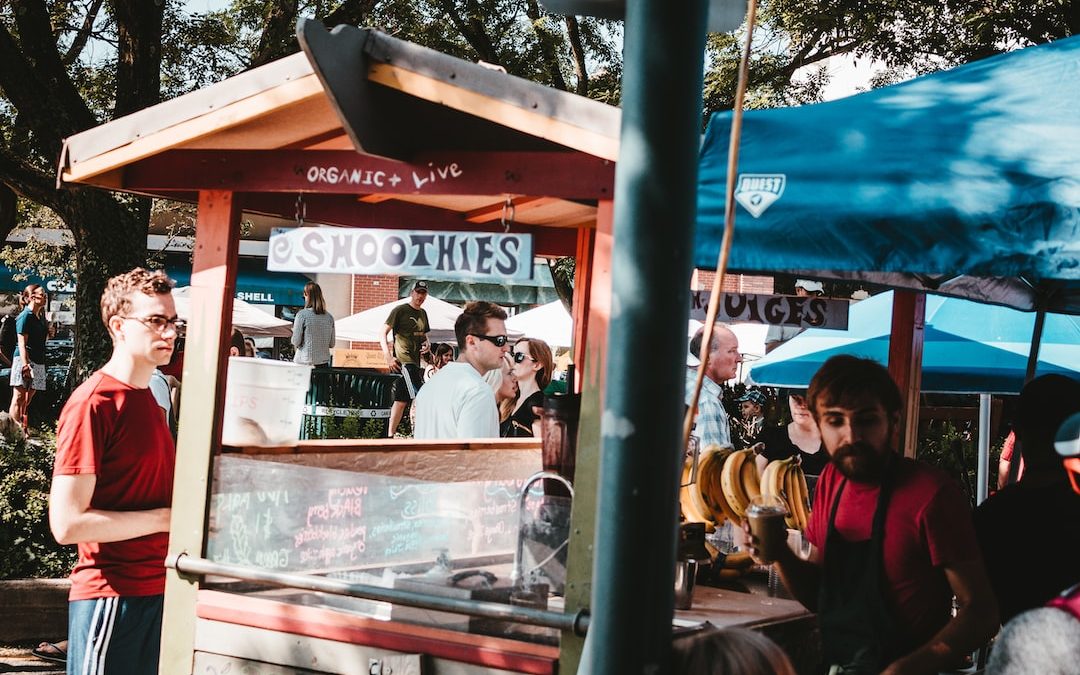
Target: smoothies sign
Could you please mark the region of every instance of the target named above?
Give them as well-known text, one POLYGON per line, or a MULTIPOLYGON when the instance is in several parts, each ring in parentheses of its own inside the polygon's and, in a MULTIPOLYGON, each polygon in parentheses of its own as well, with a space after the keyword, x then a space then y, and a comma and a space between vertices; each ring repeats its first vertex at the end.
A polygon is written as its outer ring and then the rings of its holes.
POLYGON ((295 228, 275 228, 270 237, 267 269, 273 271, 411 275, 432 279, 490 282, 531 280, 533 268, 532 236, 528 234, 506 233, 391 230, 299 227, 295 228))
MULTIPOLYGON (((721 322, 741 322, 762 323, 771 325, 846 330, 848 326, 848 312, 850 304, 847 300, 805 296, 769 295, 723 293, 719 304, 717 320, 721 322)), ((691 293, 690 318, 705 321, 711 292, 696 291, 691 293)))

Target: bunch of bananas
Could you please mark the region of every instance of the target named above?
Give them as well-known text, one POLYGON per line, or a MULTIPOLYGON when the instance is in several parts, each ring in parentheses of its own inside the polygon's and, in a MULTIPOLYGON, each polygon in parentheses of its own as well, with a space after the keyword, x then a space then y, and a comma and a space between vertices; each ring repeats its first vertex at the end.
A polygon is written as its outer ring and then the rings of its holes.
POLYGON ((708 489, 714 473, 719 474, 719 468, 732 450, 716 445, 710 445, 702 450, 699 457, 696 483, 691 483, 693 469, 692 460, 688 460, 684 466, 680 492, 680 501, 683 515, 687 521, 705 522, 709 525, 723 523, 726 514, 714 505, 708 489))
POLYGON ((748 449, 744 449, 731 454, 724 463, 720 476, 721 494, 725 499, 734 517, 732 522, 739 523, 745 516, 745 511, 751 499, 760 495, 760 483, 754 453, 748 449))
POLYGON ((762 494, 776 495, 785 501, 789 513, 785 518, 787 526, 792 529, 805 530, 810 512, 807 483, 798 456, 782 460, 773 460, 768 464, 761 477, 760 489, 762 494))

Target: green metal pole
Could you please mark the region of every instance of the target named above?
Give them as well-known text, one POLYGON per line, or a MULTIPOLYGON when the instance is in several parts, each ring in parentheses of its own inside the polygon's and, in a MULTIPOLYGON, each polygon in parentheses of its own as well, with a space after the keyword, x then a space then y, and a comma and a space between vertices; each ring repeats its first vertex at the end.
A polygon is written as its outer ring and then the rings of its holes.
POLYGON ((681 448, 692 235, 696 210, 697 163, 701 129, 703 60, 707 6, 705 0, 628 0, 626 9, 621 141, 615 183, 614 238, 611 318, 608 343, 607 371, 601 427, 601 460, 588 671, 592 675, 667 674, 674 603, 674 571, 678 514, 677 495, 683 455, 681 448))

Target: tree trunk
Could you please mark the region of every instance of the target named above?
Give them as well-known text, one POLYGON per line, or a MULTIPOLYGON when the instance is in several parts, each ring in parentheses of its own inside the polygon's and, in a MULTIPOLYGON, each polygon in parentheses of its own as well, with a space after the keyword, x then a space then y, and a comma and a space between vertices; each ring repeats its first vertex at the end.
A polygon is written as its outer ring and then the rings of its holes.
POLYGON ((100 302, 106 281, 113 276, 146 264, 146 241, 148 226, 148 214, 144 204, 133 208, 124 206, 107 193, 93 188, 73 187, 65 200, 62 216, 72 233, 79 253, 76 257, 76 307, 75 356, 76 372, 69 382, 79 383, 106 362, 111 354, 112 344, 101 317, 100 302))

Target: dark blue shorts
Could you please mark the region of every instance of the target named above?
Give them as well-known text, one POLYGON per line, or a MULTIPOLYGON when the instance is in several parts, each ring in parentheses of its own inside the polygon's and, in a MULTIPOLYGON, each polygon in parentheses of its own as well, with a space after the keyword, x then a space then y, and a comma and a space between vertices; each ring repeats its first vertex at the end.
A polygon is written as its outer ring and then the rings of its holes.
POLYGON ((163 603, 163 595, 138 597, 115 597, 73 601, 69 603, 69 642, 67 654, 67 675, 156 675, 158 671, 163 603))

